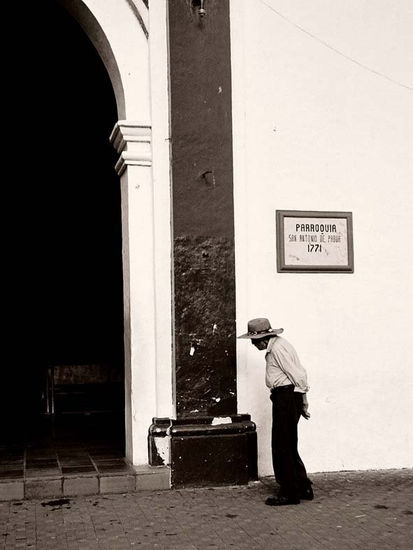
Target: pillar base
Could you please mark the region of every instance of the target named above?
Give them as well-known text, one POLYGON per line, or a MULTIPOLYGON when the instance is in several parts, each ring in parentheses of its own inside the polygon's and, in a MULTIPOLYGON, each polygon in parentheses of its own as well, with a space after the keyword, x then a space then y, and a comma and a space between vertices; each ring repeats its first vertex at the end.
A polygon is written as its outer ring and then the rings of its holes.
POLYGON ((250 415, 245 414, 226 417, 218 417, 180 418, 176 420, 155 417, 149 431, 149 464, 153 466, 171 464, 171 486, 175 488, 226 485, 241 485, 257 479, 257 441, 256 426, 250 419, 250 415))

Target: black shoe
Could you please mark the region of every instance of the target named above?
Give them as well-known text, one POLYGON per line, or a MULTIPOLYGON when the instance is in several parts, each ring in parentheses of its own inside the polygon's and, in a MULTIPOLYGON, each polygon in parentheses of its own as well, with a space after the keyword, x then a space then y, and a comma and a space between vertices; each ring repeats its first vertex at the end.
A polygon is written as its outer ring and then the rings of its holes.
POLYGON ((265 502, 266 505, 273 506, 294 505, 296 505, 300 503, 300 499, 293 499, 283 496, 279 496, 277 497, 268 497, 265 502))
POLYGON ((314 498, 314 494, 311 486, 301 492, 300 495, 300 499, 307 500, 313 500, 314 498))

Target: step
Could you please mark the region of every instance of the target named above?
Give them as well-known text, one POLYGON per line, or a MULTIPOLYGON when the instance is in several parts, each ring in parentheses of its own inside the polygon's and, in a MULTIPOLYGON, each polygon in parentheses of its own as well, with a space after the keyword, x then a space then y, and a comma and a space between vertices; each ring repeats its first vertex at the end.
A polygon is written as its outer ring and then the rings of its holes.
POLYGON ((0 501, 8 501, 30 499, 42 499, 46 498, 53 499, 86 495, 96 495, 120 493, 126 493, 145 490, 163 490, 170 489, 170 467, 154 467, 146 465, 140 466, 131 466, 121 473, 116 471, 101 473, 82 472, 80 471, 62 475, 42 475, 30 477, 26 475, 14 478, 10 477, 0 478, 0 501))

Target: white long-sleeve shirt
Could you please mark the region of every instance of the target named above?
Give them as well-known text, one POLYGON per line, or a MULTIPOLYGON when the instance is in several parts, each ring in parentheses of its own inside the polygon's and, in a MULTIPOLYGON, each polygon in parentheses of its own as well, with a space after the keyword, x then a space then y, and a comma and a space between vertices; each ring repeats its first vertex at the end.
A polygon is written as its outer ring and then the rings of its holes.
POLYGON ((282 337, 277 336, 270 339, 267 347, 265 359, 266 359, 266 383, 267 387, 272 388, 285 385, 294 384, 294 391, 302 393, 306 393, 309 389, 307 378, 307 373, 302 365, 296 352, 292 345, 282 337))

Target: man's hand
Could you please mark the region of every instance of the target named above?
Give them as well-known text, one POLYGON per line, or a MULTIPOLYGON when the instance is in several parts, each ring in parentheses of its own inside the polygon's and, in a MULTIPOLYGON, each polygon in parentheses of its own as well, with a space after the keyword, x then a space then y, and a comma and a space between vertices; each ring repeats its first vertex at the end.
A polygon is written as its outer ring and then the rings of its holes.
POLYGON ((301 414, 305 419, 309 419, 311 416, 308 410, 309 405, 308 404, 307 396, 304 392, 303 397, 303 406, 301 414))

